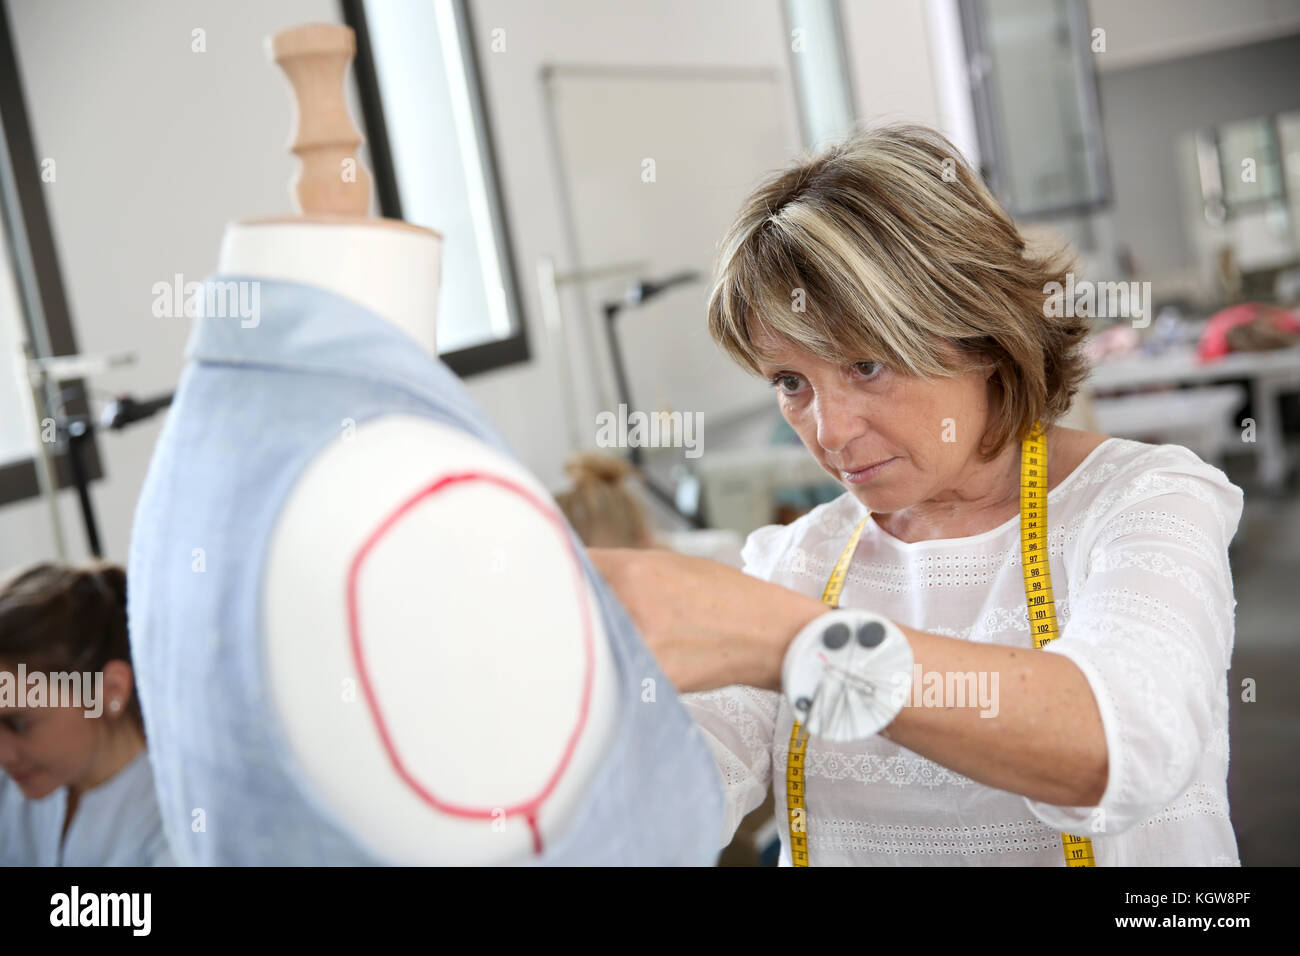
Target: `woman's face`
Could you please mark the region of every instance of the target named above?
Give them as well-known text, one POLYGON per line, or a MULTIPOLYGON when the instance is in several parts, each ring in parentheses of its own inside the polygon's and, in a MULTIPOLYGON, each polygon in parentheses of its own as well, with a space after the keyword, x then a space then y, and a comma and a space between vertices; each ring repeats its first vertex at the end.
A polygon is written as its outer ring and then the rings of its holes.
POLYGON ((867 359, 831 363, 762 332, 755 341, 766 354, 760 369, 776 391, 782 414, 823 468, 870 510, 884 514, 952 496, 978 458, 977 450, 987 422, 989 369, 926 382, 867 359), (861 471, 884 461, 883 467, 861 471))
MULTIPOLYGON (((28 800, 40 799, 65 786, 81 784, 91 773, 111 725, 121 719, 122 711, 111 714, 101 699, 98 717, 87 716, 87 708, 74 706, 19 708, 0 703, 0 771, 13 779, 28 800)), ((128 662, 112 661, 105 669, 104 689, 106 693, 121 680, 120 668, 131 668, 128 662)), ((0 672, 7 672, 4 680, 17 688, 18 668, 6 662, 0 662, 0 672)))

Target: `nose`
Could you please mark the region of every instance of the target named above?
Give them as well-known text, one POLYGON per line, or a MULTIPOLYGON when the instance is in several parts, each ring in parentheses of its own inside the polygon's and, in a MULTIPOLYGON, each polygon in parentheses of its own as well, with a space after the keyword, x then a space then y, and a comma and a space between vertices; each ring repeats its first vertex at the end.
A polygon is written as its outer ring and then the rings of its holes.
POLYGON ((859 411, 855 410, 850 399, 832 392, 817 395, 814 412, 816 420, 818 442, 825 451, 843 463, 847 447, 868 430, 868 424, 859 411))

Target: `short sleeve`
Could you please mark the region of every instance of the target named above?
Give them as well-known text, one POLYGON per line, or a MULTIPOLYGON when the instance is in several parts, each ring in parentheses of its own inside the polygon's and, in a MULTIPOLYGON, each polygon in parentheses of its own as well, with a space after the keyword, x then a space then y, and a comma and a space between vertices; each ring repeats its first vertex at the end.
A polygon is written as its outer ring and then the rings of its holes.
POLYGON ((1099 494, 1089 513, 1097 517, 1081 531, 1087 543, 1081 546, 1083 577, 1070 583, 1070 616, 1059 637, 1043 650, 1070 658, 1084 674, 1097 700, 1108 749, 1108 780, 1098 807, 1063 807, 1027 800, 1030 811, 1045 823, 1067 832, 1117 834, 1152 816, 1174 801, 1192 782, 1209 746, 1227 746, 1227 674, 1233 645, 1235 600, 1227 550, 1242 514, 1243 494, 1221 471, 1206 464, 1185 448, 1165 445, 1139 458, 1099 494))
POLYGON ((681 695, 681 702, 703 732, 725 786, 724 819, 719 848, 729 844, 743 818, 762 803, 771 784, 771 751, 779 705, 779 695, 775 692, 743 685, 734 685, 715 690, 681 695))
MULTIPOLYGON (((682 694, 681 701, 702 731, 711 750, 726 788, 726 805, 720 847, 726 847, 743 818, 762 803, 771 784, 771 753, 780 701, 777 692, 741 685, 734 685, 710 691, 682 694)), ((771 579, 785 539, 789 533, 789 526, 769 525, 756 530, 749 535, 741 552, 744 573, 766 580, 771 579)))
POLYGON ((761 527, 750 533, 741 551, 742 569, 746 574, 769 581, 774 579, 778 562, 788 549, 795 525, 781 525, 777 524, 761 527))

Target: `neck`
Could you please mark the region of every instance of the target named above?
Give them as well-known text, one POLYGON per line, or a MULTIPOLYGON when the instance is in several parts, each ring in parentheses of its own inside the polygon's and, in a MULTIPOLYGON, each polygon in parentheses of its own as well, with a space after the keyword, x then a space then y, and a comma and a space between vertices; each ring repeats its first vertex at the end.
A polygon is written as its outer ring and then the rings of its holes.
POLYGON ((440 282, 441 237, 432 231, 389 220, 324 220, 284 219, 230 224, 224 234, 219 265, 219 273, 290 281, 321 288, 355 302, 401 329, 431 355, 437 356, 436 335, 437 300, 440 282))
POLYGON ((87 773, 81 780, 69 785, 70 796, 76 798, 108 781, 132 762, 145 746, 145 739, 129 717, 122 717, 107 733, 93 760, 87 773))
MULTIPOLYGON (((983 461, 974 453, 954 480, 932 496, 916 504, 884 515, 873 513, 873 519, 890 534, 906 542, 974 535, 998 526, 1019 510, 1022 448, 1020 442, 1012 442, 991 461, 983 461)), ((1049 427, 1047 431, 1048 459, 1052 459, 1051 450, 1056 447, 1055 428, 1049 427)))

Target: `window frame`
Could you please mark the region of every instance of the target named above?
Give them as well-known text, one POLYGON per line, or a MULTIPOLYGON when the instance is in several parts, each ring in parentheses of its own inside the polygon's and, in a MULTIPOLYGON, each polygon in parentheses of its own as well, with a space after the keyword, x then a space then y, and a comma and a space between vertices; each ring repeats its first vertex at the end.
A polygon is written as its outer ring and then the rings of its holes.
MULTIPOLYGON (((475 128, 489 213, 491 217, 507 310, 517 330, 510 336, 438 354, 441 361, 462 378, 532 360, 526 316, 521 306, 519 277, 504 199, 501 189, 497 158, 475 44, 473 23, 466 0, 449 0, 455 13, 459 45, 467 72, 466 81, 475 128)), ((343 22, 355 31, 357 48, 354 73, 380 213, 385 218, 403 219, 399 184, 396 177, 381 94, 362 0, 340 0, 343 22)))
POLYGON ((992 84, 992 55, 988 34, 988 20, 984 0, 957 0, 957 4, 980 157, 980 176, 1015 220, 1028 222, 1089 215, 1106 209, 1113 203, 1113 187, 1097 85, 1097 74, 1087 42, 1091 36, 1091 24, 1085 0, 1064 0, 1071 36, 1074 41, 1073 58, 1080 80, 1077 90, 1086 151, 1085 160, 1096 180, 1096 195, 1076 202, 1022 208, 1013 200, 1007 180, 1008 148, 1000 105, 992 84))
MULTIPOLYGON (((8 4, 0 0, 0 213, 8 240, 10 263, 20 298, 21 328, 39 358, 79 354, 35 152, 35 145, 10 26, 8 4)), ((0 506, 41 496, 35 454, 0 466, 0 506)), ((47 405, 54 394, 67 393, 71 396, 62 406, 65 415, 85 416, 89 411, 83 379, 54 381, 45 397, 47 405)), ((66 445, 52 447, 50 456, 57 490, 75 486, 66 445)), ((83 440, 83 460, 88 484, 105 477, 94 431, 83 440)))

